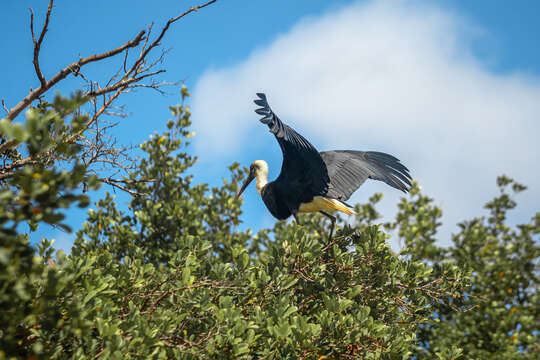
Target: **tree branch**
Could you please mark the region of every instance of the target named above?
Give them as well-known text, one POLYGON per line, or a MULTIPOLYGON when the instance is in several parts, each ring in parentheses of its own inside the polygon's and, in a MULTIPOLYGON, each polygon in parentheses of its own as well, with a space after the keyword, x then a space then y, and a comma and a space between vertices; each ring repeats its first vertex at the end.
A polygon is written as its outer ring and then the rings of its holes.
POLYGON ((46 16, 45 21, 38 40, 36 40, 34 29, 34 14, 32 8, 30 8, 31 17, 30 22, 30 26, 33 43, 34 47, 33 56, 33 62, 36 74, 41 84, 41 88, 46 86, 46 81, 40 69, 39 62, 39 54, 42 42, 47 31, 50 19, 51 12, 53 7, 54 0, 50 0, 49 3, 46 16))
POLYGON ((14 146, 18 143, 15 139, 7 141, 4 143, 0 144, 0 154, 2 154, 14 146))
POLYGON ((128 88, 131 83, 137 82, 147 77, 156 75, 165 72, 165 70, 157 70, 159 71, 152 72, 139 77, 133 77, 127 80, 122 79, 114 84, 101 89, 91 91, 86 94, 91 97, 95 97, 101 95, 117 90, 121 88, 123 89, 128 88))
POLYGON ((151 49, 158 45, 164 36, 171 24, 172 24, 187 15, 198 10, 206 7, 216 2, 218 0, 211 0, 201 5, 192 7, 188 10, 181 14, 168 20, 167 24, 163 28, 159 36, 145 49, 143 45, 144 50, 141 54, 138 61, 136 62, 137 68, 141 62, 144 60, 151 49))
MULTIPOLYGON (((33 156, 29 156, 23 159, 17 160, 8 165, 7 165, 0 169, 0 181, 13 175, 13 170, 25 165, 38 162, 38 160, 49 157, 51 156, 55 149, 54 148, 44 153, 39 153, 33 156)), ((93 124, 97 119, 108 107, 120 94, 123 90, 119 90, 107 99, 99 110, 82 126, 80 130, 65 140, 65 144, 73 143, 83 132, 87 130, 89 126, 93 124)), ((0 154, 3 146, 11 142, 17 143, 15 140, 12 140, 0 145, 0 154)))
POLYGON ((147 195, 149 194, 140 193, 133 190, 131 190, 124 186, 120 185, 122 182, 121 180, 106 178, 99 178, 99 182, 100 181, 113 187, 126 192, 133 196, 142 196, 147 195))
POLYGON ((64 142, 68 144, 72 143, 84 132, 88 129, 88 127, 94 123, 98 117, 102 115, 105 111, 120 94, 122 93, 123 89, 119 89, 105 101, 100 109, 95 113, 93 117, 88 120, 81 128, 81 129, 71 136, 64 142))
POLYGON ((30 103, 40 97, 45 92, 60 81, 67 77, 71 73, 78 73, 81 67, 87 64, 107 58, 112 57, 120 53, 129 48, 138 46, 146 31, 142 29, 136 37, 116 49, 100 54, 96 54, 72 63, 64 68, 50 79, 45 85, 33 90, 22 100, 10 110, 6 117, 11 120, 18 116, 22 110, 26 108, 30 103))
POLYGON ((5 100, 3 99, 1 100, 2 106, 3 108, 6 113, 7 113, 9 112, 5 104, 5 100))
POLYGON ((33 163, 37 163, 39 161, 34 157, 30 157, 30 156, 23 159, 15 161, 12 163, 1 168, 0 170, 2 171, 0 174, 0 180, 3 180, 13 175, 14 174, 14 170, 25 165, 33 163))

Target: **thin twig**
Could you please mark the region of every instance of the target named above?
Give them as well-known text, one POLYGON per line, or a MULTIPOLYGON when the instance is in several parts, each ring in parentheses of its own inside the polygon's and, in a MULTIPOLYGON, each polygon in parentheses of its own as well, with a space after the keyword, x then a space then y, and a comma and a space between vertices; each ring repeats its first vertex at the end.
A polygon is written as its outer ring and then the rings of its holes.
POLYGON ((218 0, 211 0, 201 5, 192 7, 188 10, 181 14, 168 20, 167 24, 163 28, 159 36, 142 52, 134 66, 131 68, 138 68, 142 62, 143 62, 147 55, 151 50, 153 48, 160 44, 160 42, 164 36, 171 24, 172 24, 187 15, 193 12, 206 7, 216 2, 218 0))
POLYGON ((99 178, 99 182, 100 181, 114 187, 115 188, 117 188, 123 191, 128 193, 133 196, 144 196, 149 194, 141 193, 137 192, 129 189, 123 186, 116 182, 106 178, 99 178))
POLYGON ((158 180, 156 179, 120 179, 108 178, 107 180, 113 183, 133 184, 142 183, 152 182, 156 182, 158 180))
MULTIPOLYGON (((12 163, 1 168, 2 173, 0 173, 0 180, 3 180, 13 175, 14 174, 13 170, 14 170, 25 165, 32 164, 37 164, 38 162, 37 157, 32 157, 28 157, 20 160, 15 161, 12 163)), ((17 142, 13 140, 10 141, 0 145, 0 149, 4 145, 10 142, 17 142)))
POLYGON ((5 104, 5 100, 3 98, 1 101, 3 108, 7 114, 8 112, 9 114, 9 112, 5 104))
POLYGON ((124 59, 123 66, 124 72, 127 72, 126 66, 127 62, 128 55, 129 53, 129 49, 126 49, 124 59))
POLYGON ((165 70, 159 70, 154 72, 146 74, 142 76, 137 77, 133 77, 129 79, 119 81, 114 84, 101 89, 92 91, 87 93, 88 96, 94 97, 108 93, 117 90, 121 88, 127 88, 131 84, 139 81, 147 77, 156 75, 165 72, 165 70))
POLYGON ((119 89, 112 95, 106 100, 104 95, 104 102, 100 110, 82 126, 81 129, 67 139, 65 143, 69 144, 72 143, 80 137, 83 132, 87 130, 89 126, 93 124, 97 119, 110 105, 122 92, 123 89, 119 89))

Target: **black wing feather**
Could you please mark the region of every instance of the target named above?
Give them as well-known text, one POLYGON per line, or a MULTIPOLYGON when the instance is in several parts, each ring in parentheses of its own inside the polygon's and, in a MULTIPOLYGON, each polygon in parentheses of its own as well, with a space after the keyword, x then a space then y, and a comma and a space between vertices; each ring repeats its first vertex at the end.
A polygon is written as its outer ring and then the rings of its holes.
MULTIPOLYGON (((297 207, 300 202, 308 202, 312 200, 313 196, 326 194, 330 180, 328 174, 325 164, 320 154, 310 142, 290 127, 282 122, 271 109, 264 93, 257 93, 258 98, 254 101, 256 105, 262 106, 254 111, 263 117, 260 121, 268 126, 270 130, 275 136, 281 148, 283 155, 283 161, 280 176, 275 180, 281 192, 285 191, 288 193, 283 195, 289 197, 292 207, 297 207)), ((290 209, 294 212, 298 209, 290 209)))
POLYGON ((368 178, 383 181, 389 185, 404 192, 408 191, 411 185, 411 177, 407 168, 396 158, 391 155, 379 152, 368 152, 348 150, 339 150, 335 151, 320 152, 320 154, 327 167, 330 180, 330 185, 326 196, 346 201, 368 178))

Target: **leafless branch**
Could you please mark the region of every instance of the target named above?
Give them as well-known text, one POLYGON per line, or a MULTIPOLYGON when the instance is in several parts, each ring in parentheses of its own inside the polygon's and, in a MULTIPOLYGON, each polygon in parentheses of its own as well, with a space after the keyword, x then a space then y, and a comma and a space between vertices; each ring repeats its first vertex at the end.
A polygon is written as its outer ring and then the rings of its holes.
POLYGON ((133 190, 129 189, 113 179, 105 178, 99 178, 99 182, 100 181, 109 185, 113 187, 128 193, 133 196, 142 196, 147 195, 149 194, 140 193, 133 190))
MULTIPOLYGON (((32 37, 34 70, 40 82, 39 87, 30 90, 28 94, 14 106, 8 110, 3 99, 2 104, 8 120, 13 120, 34 101, 38 100, 54 86, 71 74, 84 80, 88 88, 85 94, 91 98, 90 103, 93 107, 93 113, 89 118, 77 131, 64 139, 57 139, 64 144, 80 143, 84 148, 81 157, 88 166, 99 163, 112 168, 127 171, 130 167, 126 148, 118 148, 104 132, 111 126, 99 125, 99 118, 106 115, 123 117, 126 113, 113 109, 113 103, 122 94, 137 88, 149 88, 165 94, 161 87, 178 84, 174 82, 156 81, 155 77, 166 70, 157 68, 169 50, 163 50, 157 58, 149 61, 149 55, 160 43, 172 24, 191 13, 215 3, 218 0, 210 0, 199 6, 195 6, 177 16, 170 18, 155 38, 151 39, 153 24, 140 31, 135 37, 114 49, 85 57, 78 56, 77 60, 67 65, 47 80, 41 71, 39 63, 39 56, 45 35, 49 28, 51 15, 55 0, 49 0, 44 23, 38 38, 34 26, 34 11, 30 8, 30 29, 32 37), (83 75, 81 69, 86 65, 113 57, 123 53, 123 59, 118 71, 110 77, 105 86, 101 87, 99 83, 83 75), (140 47, 140 51, 130 60, 130 49, 140 47), (84 138, 90 133, 94 133, 93 137, 84 138)), ((60 161, 69 161, 56 152, 56 148, 26 157, 10 157, 9 151, 19 143, 15 140, 9 140, 0 144, 0 153, 4 158, 4 164, 0 168, 0 181, 12 176, 19 167, 34 164, 50 164, 60 161)), ((132 194, 132 190, 127 191, 126 185, 109 177, 102 181, 132 194)))
POLYGON ((125 79, 120 80, 112 85, 97 90, 91 91, 87 93, 88 96, 95 97, 101 95, 120 89, 124 89, 128 88, 132 84, 140 81, 145 78, 159 74, 165 72, 165 70, 159 70, 154 72, 146 74, 142 76, 125 79))
POLYGON ((179 82, 172 83, 168 82, 161 82, 161 83, 141 84, 137 84, 131 85, 127 88, 149 88, 154 90, 163 95, 167 94, 165 91, 161 90, 162 87, 167 86, 175 86, 179 84, 179 82))
POLYGON ((193 12, 206 7, 216 2, 218 0, 211 0, 201 5, 192 7, 188 10, 181 14, 168 20, 168 21, 157 38, 146 48, 147 40, 141 50, 142 50, 138 60, 137 60, 132 69, 137 69, 141 64, 152 49, 160 44, 161 41, 168 29, 169 29, 170 25, 174 23, 185 16, 193 12))
MULTIPOLYGON (((181 14, 168 20, 158 37, 148 46, 148 35, 145 38, 146 30, 141 30, 135 37, 118 48, 99 54, 92 55, 85 58, 81 58, 65 67, 44 84, 37 88, 32 90, 26 97, 8 111, 7 118, 12 120, 19 115, 22 110, 57 83, 67 77, 70 73, 79 74, 80 68, 87 64, 109 58, 139 45, 140 41, 144 39, 145 43, 141 49, 141 54, 135 63, 126 73, 126 75, 131 74, 141 66, 150 51, 155 47, 159 45, 164 35, 172 24, 187 15, 193 12, 206 7, 216 2, 218 0, 211 0, 201 5, 193 7, 181 14)), ((37 43, 40 46, 47 28, 53 3, 53 0, 50 0, 46 21, 44 28, 37 43)), ((127 53, 125 57, 127 60, 127 53)))
MULTIPOLYGON (((39 98, 44 93, 60 81, 67 77, 71 73, 78 73, 81 67, 87 64, 105 59, 116 55, 131 47, 136 47, 144 37, 145 32, 143 29, 137 36, 123 45, 113 50, 100 54, 93 55, 74 62, 64 68, 43 85, 33 90, 22 100, 9 111, 6 117, 11 120, 18 116, 22 110, 26 108, 31 102, 39 98)), ((1 148, 0 153, 2 153, 1 148)))
POLYGON ((118 179, 108 178, 107 180, 113 183, 129 184, 146 183, 151 182, 155 182, 158 180, 156 179, 118 179))
POLYGON ((128 116, 128 114, 120 112, 106 111, 105 110, 104 114, 109 116, 113 116, 117 117, 124 118, 128 116))
POLYGON ((3 167, 2 167, 0 175, 0 180, 3 180, 13 175, 13 171, 25 165, 33 164, 37 164, 39 162, 36 158, 28 157, 23 159, 15 161, 14 162, 3 167))
POLYGON ((6 113, 7 113, 9 112, 5 104, 5 103, 4 99, 1 100, 2 106, 3 108, 6 113))
POLYGON ((39 62, 39 54, 42 43, 46 32, 47 32, 54 0, 50 0, 49 3, 45 20, 43 27, 38 40, 36 40, 34 29, 34 14, 32 8, 30 8, 31 17, 30 24, 31 33, 34 47, 33 56, 33 62, 36 74, 41 84, 41 88, 46 86, 46 81, 40 69, 39 62))
POLYGON ((119 89, 105 101, 100 109, 83 125, 79 131, 78 131, 66 140, 66 143, 72 143, 78 139, 81 135, 83 133, 87 130, 89 126, 95 122, 99 116, 101 116, 117 97, 121 94, 123 89, 119 89))
POLYGON ((127 50, 126 48, 124 59, 123 66, 124 72, 127 72, 126 66, 129 52, 129 47, 127 50))

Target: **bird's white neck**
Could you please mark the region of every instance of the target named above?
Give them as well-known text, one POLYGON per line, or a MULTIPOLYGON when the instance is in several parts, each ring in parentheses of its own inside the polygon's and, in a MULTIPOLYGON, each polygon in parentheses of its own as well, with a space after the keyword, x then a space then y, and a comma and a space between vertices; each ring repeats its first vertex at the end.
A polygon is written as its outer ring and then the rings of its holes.
POLYGON ((263 172, 264 171, 259 171, 256 176, 256 188, 259 194, 261 194, 262 189, 268 182, 267 177, 267 173, 263 172))
POLYGON ((250 168, 250 172, 251 176, 255 175, 256 183, 256 187, 259 194, 261 194, 262 189, 268 182, 268 167, 267 163, 263 160, 257 160, 252 163, 250 168))

